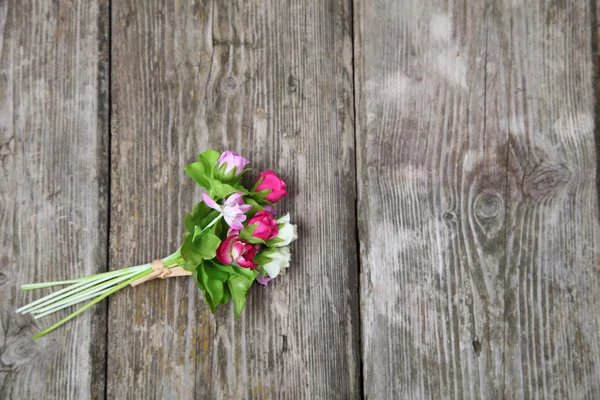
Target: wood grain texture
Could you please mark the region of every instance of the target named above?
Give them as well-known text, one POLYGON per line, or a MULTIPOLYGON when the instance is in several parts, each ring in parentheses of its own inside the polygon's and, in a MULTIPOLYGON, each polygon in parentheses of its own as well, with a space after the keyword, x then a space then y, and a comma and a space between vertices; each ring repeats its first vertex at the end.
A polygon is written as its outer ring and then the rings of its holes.
MULTIPOLYGON (((195 185, 182 169, 206 146, 206 129, 203 125, 204 92, 210 67, 211 51, 209 24, 210 8, 201 2, 119 1, 112 5, 112 165, 110 256, 111 268, 142 264, 173 253, 179 247, 184 228, 183 217, 193 207, 195 185)), ((179 278, 149 282, 134 288, 127 288, 110 299, 109 314, 107 398, 188 399, 195 397, 196 357, 205 358, 197 353, 197 346, 204 340, 212 343, 212 322, 208 309, 201 303, 198 289, 191 278, 179 278)))
POLYGON ((596 172, 597 156, 594 140, 594 92, 591 47, 590 2, 565 2, 537 1, 526 5, 507 2, 490 13, 498 39, 494 49, 502 63, 495 67, 503 89, 488 95, 488 101, 503 131, 509 131, 509 165, 506 227, 507 235, 507 265, 505 287, 505 397, 600 399, 600 259, 596 172))
POLYGON ((349 1, 305 2, 307 1, 267 1, 216 3, 212 15, 213 56, 206 96, 206 121, 211 147, 235 149, 248 156, 254 163, 254 177, 258 171, 272 168, 280 174, 288 184, 290 195, 278 206, 281 212, 289 211, 299 227, 299 239, 293 246, 293 257, 290 272, 267 289, 253 288, 248 299, 248 306, 240 320, 234 322, 232 312, 220 312, 215 319, 215 335, 211 375, 197 375, 197 389, 211 387, 209 398, 323 398, 350 399, 359 397, 357 265, 355 233, 355 180, 353 122, 351 9, 349 1))
POLYGON ((355 398, 359 397, 357 268, 354 211, 355 186, 352 113, 351 18, 349 2, 333 1, 316 4, 300 2, 179 2, 170 7, 145 0, 113 3, 113 120, 111 266, 140 263, 175 250, 181 238, 184 214, 200 197, 191 180, 184 176, 183 166, 193 160, 198 152, 208 148, 236 150, 252 160, 256 169, 275 168, 289 184, 290 195, 281 205, 299 225, 300 235, 289 274, 266 289, 256 286, 250 291, 246 311, 238 321, 233 321, 233 310, 224 308, 214 318, 200 299, 193 281, 185 279, 152 282, 115 296, 110 305, 108 398, 355 398))
POLYGON ((596 155, 594 151, 591 49, 588 2, 456 2, 429 1, 355 3, 355 42, 359 187, 359 221, 361 252, 361 303, 365 398, 598 398, 599 319, 597 313, 600 290, 597 255, 598 213, 595 188, 596 155))
POLYGON ((32 335, 66 315, 67 311, 38 321, 15 314, 15 309, 40 296, 43 291, 20 293, 20 285, 35 281, 55 281, 105 270, 106 261, 107 173, 107 27, 106 1, 52 2, 26 1, 0 1, 0 334, 0 399, 54 399, 104 398, 105 307, 97 307, 50 336, 33 342, 32 335))

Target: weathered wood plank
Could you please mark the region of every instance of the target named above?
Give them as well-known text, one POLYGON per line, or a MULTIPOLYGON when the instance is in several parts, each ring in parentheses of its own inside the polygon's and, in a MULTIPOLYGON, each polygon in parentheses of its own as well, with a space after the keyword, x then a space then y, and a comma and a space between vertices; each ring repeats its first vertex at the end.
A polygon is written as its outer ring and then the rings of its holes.
POLYGON ((279 207, 281 211, 289 211, 299 226, 300 239, 293 247, 293 262, 289 274, 267 289, 255 288, 249 296, 247 311, 238 322, 229 311, 218 313, 216 320, 212 372, 197 376, 197 388, 211 387, 211 398, 358 398, 359 392, 357 269, 354 216, 355 184, 354 162, 351 12, 349 1, 308 2, 304 1, 273 1, 250 2, 242 0, 216 4, 212 16, 212 39, 214 55, 207 92, 206 121, 212 146, 237 149, 254 160, 255 174, 262 169, 272 168, 281 173, 291 189, 290 195, 279 207))
POLYGON ((502 322, 503 300, 501 267, 505 247, 503 223, 506 152, 501 145, 507 136, 485 122, 485 92, 486 34, 485 3, 475 2, 448 5, 444 0, 399 2, 381 1, 363 5, 356 1, 357 124, 359 172, 359 202, 361 257, 361 295, 363 330, 364 387, 367 398, 501 398, 502 386, 502 322))
POLYGON ((595 244, 598 230, 598 211, 595 197, 590 38, 587 4, 563 2, 449 2, 431 1, 355 3, 359 185, 359 205, 362 270, 361 281, 365 393, 368 398, 472 398, 597 397, 598 385, 598 317, 592 310, 597 309, 600 290, 595 244))
POLYGON ((302 232, 289 275, 265 289, 256 286, 249 295, 247 308, 240 319, 234 322, 232 310, 221 310, 214 318, 200 301, 194 283, 183 279, 153 282, 116 296, 110 305, 108 397, 181 398, 355 398, 359 396, 358 334, 358 312, 355 239, 350 3, 339 0, 315 5, 303 2, 183 2, 171 7, 144 1, 114 3, 113 34, 113 211, 111 241, 111 265, 139 263, 177 248, 182 230, 182 215, 199 197, 192 182, 183 175, 182 168, 198 152, 209 147, 235 149, 253 160, 256 169, 273 168, 282 174, 292 192, 280 209, 291 211, 302 232))
POLYGON ((594 93, 591 45, 590 2, 538 1, 519 4, 507 1, 490 10, 490 20, 499 40, 491 50, 498 53, 501 62, 488 70, 502 81, 502 90, 488 93, 488 115, 494 110, 502 130, 509 133, 509 165, 506 221, 507 241, 507 265, 505 285, 505 397, 600 399, 600 277, 599 218, 597 201, 596 170, 597 156, 594 140, 594 93))
MULTIPOLYGON (((193 206, 195 185, 185 174, 183 169, 206 145, 206 129, 203 120, 205 89, 210 68, 211 52, 209 24, 210 8, 202 2, 162 2, 133 0, 112 3, 112 165, 110 256, 111 268, 140 264, 171 254, 179 247, 184 228, 183 217, 193 206)), ((132 289, 127 289, 110 299, 107 387, 108 398, 189 399, 195 397, 196 347, 204 334, 212 344, 212 322, 208 309, 201 304, 198 290, 192 279, 180 278, 149 282, 132 289)))
POLYGON ((20 285, 35 281, 56 281, 106 270, 107 154, 107 22, 106 1, 53 2, 25 1, 1 1, 0 6, 0 337, 0 399, 52 398, 61 399, 104 398, 105 315, 105 307, 97 307, 49 336, 34 342, 31 338, 39 329, 65 316, 67 312, 35 322, 32 318, 15 315, 16 308, 40 296, 41 292, 22 294, 18 289, 20 285))

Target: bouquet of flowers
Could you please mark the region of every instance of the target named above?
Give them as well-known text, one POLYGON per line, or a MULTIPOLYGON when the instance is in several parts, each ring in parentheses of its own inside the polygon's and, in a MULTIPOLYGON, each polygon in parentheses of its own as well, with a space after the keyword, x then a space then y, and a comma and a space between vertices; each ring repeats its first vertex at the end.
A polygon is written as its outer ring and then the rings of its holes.
POLYGON ((261 172, 253 187, 249 190, 240 183, 250 161, 233 152, 227 151, 220 154, 212 149, 199 154, 197 161, 184 168, 191 178, 208 192, 185 218, 186 231, 181 247, 171 255, 150 263, 64 281, 28 284, 21 287, 22 291, 68 285, 17 310, 24 314, 29 313, 38 319, 70 306, 89 300, 85 305, 50 327, 35 335, 34 339, 44 336, 110 295, 128 286, 136 286, 150 279, 192 275, 203 294, 205 302, 214 314, 219 305, 226 304, 233 300, 236 319, 240 315, 246 304, 246 294, 255 281, 264 286, 271 280, 285 273, 290 263, 290 243, 297 238, 296 226, 291 224, 289 214, 277 217, 274 204, 287 194, 286 185, 272 170, 261 172))

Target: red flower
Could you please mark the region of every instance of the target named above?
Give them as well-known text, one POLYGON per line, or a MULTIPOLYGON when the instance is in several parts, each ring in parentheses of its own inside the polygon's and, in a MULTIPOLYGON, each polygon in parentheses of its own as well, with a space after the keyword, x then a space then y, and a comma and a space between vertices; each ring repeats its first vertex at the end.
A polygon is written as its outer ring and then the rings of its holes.
POLYGON ((273 238, 277 235, 279 231, 277 223, 274 218, 272 214, 267 211, 264 210, 257 212, 253 218, 249 220, 248 225, 257 224, 256 228, 252 234, 252 236, 263 240, 269 240, 273 238))
POLYGON ((257 264, 252 261, 257 251, 255 246, 239 239, 237 233, 229 236, 219 245, 216 254, 216 258, 222 263, 226 265, 232 264, 236 264, 241 267, 252 269, 256 268, 257 264))
POLYGON ((273 169, 268 171, 261 172, 257 180, 258 184, 256 188, 257 192, 270 189, 271 191, 265 198, 269 201, 273 203, 278 201, 283 196, 287 195, 286 186, 287 186, 285 182, 275 175, 273 169))

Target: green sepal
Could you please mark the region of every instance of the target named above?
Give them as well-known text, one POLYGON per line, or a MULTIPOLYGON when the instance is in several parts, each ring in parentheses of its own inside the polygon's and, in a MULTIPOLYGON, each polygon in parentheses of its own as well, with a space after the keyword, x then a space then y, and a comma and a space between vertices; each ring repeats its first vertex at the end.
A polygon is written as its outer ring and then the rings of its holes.
POLYGON ((234 185, 238 184, 242 177, 245 173, 251 170, 251 168, 247 168, 238 173, 237 166, 234 166, 228 173, 224 173, 228 165, 224 164, 220 167, 216 168, 215 172, 214 177, 224 183, 228 183, 234 185))
POLYGON ((253 261, 259 265, 261 267, 271 262, 272 260, 273 259, 269 257, 267 252, 263 250, 263 251, 258 252, 253 259, 253 261))
POLYGON ((258 223, 253 223, 255 224, 248 225, 243 229, 240 231, 239 235, 240 239, 253 244, 265 244, 266 246, 266 242, 263 239, 257 238, 253 236, 252 235, 258 226, 258 223))
POLYGON ((258 192, 255 192, 253 189, 248 195, 258 203, 261 204, 273 204, 273 203, 265 199, 272 191, 272 189, 266 189, 258 192))
POLYGON ((283 240, 285 239, 277 238, 279 237, 274 237, 274 238, 267 241, 266 242, 267 246, 272 247, 277 244, 285 241, 283 240))

